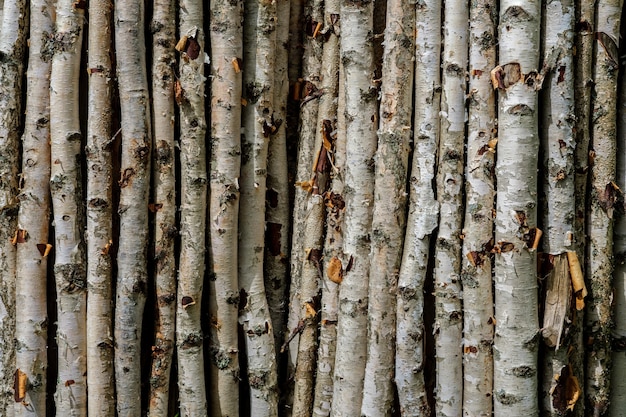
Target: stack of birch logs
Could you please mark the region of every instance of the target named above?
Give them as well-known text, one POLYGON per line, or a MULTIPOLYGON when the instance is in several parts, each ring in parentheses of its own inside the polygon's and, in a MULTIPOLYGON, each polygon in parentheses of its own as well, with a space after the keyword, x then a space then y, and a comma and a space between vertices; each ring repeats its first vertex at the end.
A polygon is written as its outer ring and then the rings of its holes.
POLYGON ((196 417, 359 416, 624 416, 626 407, 626 79, 620 40, 623 0, 23 0, 0 0, 0 416, 196 417))

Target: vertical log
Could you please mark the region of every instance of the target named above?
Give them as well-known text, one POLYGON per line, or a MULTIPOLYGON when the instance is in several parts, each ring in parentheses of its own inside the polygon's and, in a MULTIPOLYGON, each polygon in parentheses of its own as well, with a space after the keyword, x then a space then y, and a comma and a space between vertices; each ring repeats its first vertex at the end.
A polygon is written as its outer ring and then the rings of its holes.
POLYGON ((239 294, 237 265, 238 219, 240 190, 239 185, 241 158, 241 138, 242 66, 243 51, 242 26, 243 1, 218 0, 210 3, 210 33, 212 60, 211 65, 211 148, 209 215, 207 229, 210 234, 210 249, 213 279, 209 281, 209 310, 211 318, 210 337, 210 406, 212 415, 239 416, 239 379, 238 316, 239 294))
POLYGON ((340 49, 340 54, 344 69, 346 133, 346 164, 344 188, 346 211, 344 222, 344 256, 347 261, 344 277, 340 286, 337 337, 338 350, 336 357, 332 415, 336 417, 359 415, 363 396, 363 381, 367 354, 368 298, 368 287, 372 208, 374 201, 374 156, 377 144, 377 103, 378 91, 372 80, 374 74, 373 27, 373 11, 374 5, 372 1, 354 2, 347 0, 341 2, 342 35, 340 49))
MULTIPOLYGON (((50 176, 50 82, 51 56, 48 52, 54 27, 51 14, 52 2, 47 0, 30 2, 30 44, 28 62, 25 130, 22 139, 22 184, 19 196, 20 206, 17 223, 27 232, 27 239, 17 245, 17 273, 20 278, 16 283, 16 304, 29 307, 16 310, 16 368, 27 376, 29 383, 24 401, 15 403, 15 416, 45 415, 46 405, 48 356, 47 351, 48 336, 47 293, 47 267, 51 246, 49 242, 49 225, 51 209, 49 180, 50 176)), ((0 414, 8 416, 13 414, 8 412, 0 414)))
POLYGON ((89 20, 90 24, 88 52, 88 64, 89 84, 87 140, 85 152, 87 163, 87 274, 88 299, 87 308, 87 356, 88 414, 106 417, 115 415, 114 354, 113 334, 112 275, 111 255, 110 251, 113 237, 112 164, 111 153, 112 137, 111 126, 112 108, 111 97, 112 93, 111 32, 112 5, 105 2, 94 2, 89 4, 89 20))
POLYGON ((174 70, 176 62, 174 52, 176 23, 175 12, 175 2, 171 0, 158 0, 153 3, 153 16, 151 26, 153 44, 152 49, 153 58, 152 73, 154 151, 153 156, 153 196, 155 215, 154 242, 154 276, 156 293, 155 322, 155 338, 152 350, 152 360, 150 378, 150 397, 148 410, 149 416, 167 416, 169 406, 169 392, 175 340, 176 284, 176 268, 175 239, 177 234, 175 174, 176 168, 175 147, 174 70))
POLYGON ((83 229, 85 225, 80 158, 81 150, 81 136, 79 116, 79 75, 84 16, 84 10, 72 0, 57 1, 56 10, 56 29, 54 51, 52 62, 50 91, 51 175, 50 184, 54 216, 55 236, 55 257, 54 272, 56 284, 58 320, 57 328, 58 364, 57 386, 55 396, 56 408, 58 415, 87 415, 86 350, 86 311, 87 307, 85 243, 83 239, 83 229))
POLYGON ((141 371, 140 367, 142 323, 147 287, 148 208, 151 156, 151 119, 146 67, 144 24, 144 0, 115 2, 115 42, 121 113, 121 133, 122 139, 119 207, 118 211, 120 219, 117 280, 116 287, 114 334, 115 340, 115 367, 118 417, 141 416, 141 371))
POLYGON ((537 156, 539 145, 538 131, 537 90, 540 85, 537 75, 539 56, 539 37, 541 17, 541 1, 502 0, 500 4, 499 52, 500 65, 493 70, 492 75, 499 90, 498 118, 499 136, 496 170, 498 188, 495 227, 495 315, 496 323, 494 345, 494 414, 538 415, 538 385, 537 368, 539 335, 535 238, 538 232, 536 227, 537 209, 537 156))

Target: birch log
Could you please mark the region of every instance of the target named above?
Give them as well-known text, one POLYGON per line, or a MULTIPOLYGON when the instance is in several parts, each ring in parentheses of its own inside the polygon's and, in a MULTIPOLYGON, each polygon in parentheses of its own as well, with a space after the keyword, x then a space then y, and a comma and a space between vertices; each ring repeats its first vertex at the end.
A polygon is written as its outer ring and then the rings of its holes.
POLYGON ((111 129, 112 107, 112 72, 111 53, 112 29, 111 25, 112 5, 104 2, 94 2, 89 4, 89 19, 91 26, 88 49, 89 98, 88 109, 87 143, 85 152, 87 160, 87 285, 88 291, 87 314, 87 359, 88 411, 89 415, 108 416, 115 416, 114 348, 113 340, 112 267, 110 250, 113 238, 112 163, 111 147, 113 139, 111 129))
POLYGON ((151 120, 146 68, 144 26, 144 0, 115 2, 115 39, 117 70, 120 100, 122 148, 121 152, 120 195, 118 211, 120 220, 114 331, 115 343, 115 367, 118 417, 141 416, 141 346, 142 320, 146 300, 147 280, 148 214, 148 202, 150 179, 151 137, 151 120))
MULTIPOLYGON (((614 291, 615 327, 613 333, 614 338, 613 342, 611 386, 609 415, 618 416, 626 407, 626 216, 622 215, 615 220, 614 231, 614 254, 615 258, 614 291)), ((617 125, 616 183, 621 190, 626 190, 626 86, 623 78, 618 86, 617 125)))
POLYGON ((495 226, 495 315, 496 323, 494 345, 494 411, 496 415, 538 415, 537 387, 538 333, 536 258, 534 239, 538 232, 536 227, 538 130, 537 91, 539 84, 537 77, 539 54, 539 32, 541 17, 541 1, 504 0, 500 2, 499 56, 500 65, 493 70, 492 75, 499 90, 498 119, 499 137, 496 170, 498 189, 495 226))
POLYGON ((464 158, 466 77, 468 61, 468 23, 469 15, 467 1, 444 1, 443 49, 441 109, 437 180, 437 196, 440 206, 440 215, 438 235, 435 245, 435 321, 434 325, 437 379, 435 408, 437 415, 444 416, 460 415, 462 411, 463 376, 462 367, 462 344, 463 316, 461 300, 461 231, 463 223, 463 212, 462 193, 464 177, 464 158))
POLYGON ((212 382, 210 390, 211 415, 239 416, 239 375, 238 316, 239 293, 237 265, 238 220, 239 202, 239 182, 241 159, 241 121, 242 75, 241 60, 243 56, 242 24, 243 2, 221 1, 210 2, 210 33, 212 60, 211 65, 211 138, 210 192, 208 225, 213 279, 209 281, 209 310, 211 318, 210 337, 210 377, 212 382))
POLYGON ((175 239, 177 235, 175 175, 176 170, 175 149, 174 70, 176 62, 174 52, 176 24, 175 5, 174 0, 159 0, 154 2, 151 28, 153 43, 153 56, 152 73, 154 150, 153 157, 153 193, 155 216, 154 243, 156 304, 155 337, 152 355, 148 412, 151 417, 168 415, 170 383, 172 368, 175 338, 176 286, 176 270, 175 239))
POLYGON ((413 78, 415 47, 415 19, 414 6, 401 0, 388 0, 387 5, 387 16, 382 67, 381 100, 379 115, 378 144, 376 158, 371 244, 368 317, 368 349, 361 412, 361 416, 390 416, 393 409, 394 399, 394 386, 393 382, 396 342, 396 300, 398 277, 401 262, 406 215, 406 185, 412 120, 411 107, 413 96, 413 78))
POLYGON ((575 375, 568 377, 563 372, 569 373, 570 344, 574 342, 569 336, 576 308, 571 302, 572 294, 567 252, 574 248, 575 192, 574 151, 576 145, 574 135, 574 66, 572 53, 574 36, 574 5, 572 0, 555 0, 547 3, 545 7, 544 70, 546 78, 543 82, 545 91, 542 95, 542 138, 544 175, 542 180, 545 199, 543 214, 544 234, 543 249, 552 261, 553 267, 547 274, 542 335, 546 348, 541 362, 542 374, 542 407, 546 415, 563 416, 569 406, 567 395, 560 394, 575 375))
POLYGON ((0 414, 9 415, 13 407, 10 402, 10 395, 13 391, 13 376, 15 369, 15 322, 16 256, 16 247, 11 243, 18 228, 17 220, 18 212, 18 186, 17 175, 19 168, 19 132, 21 121, 21 94, 24 50, 26 45, 27 25, 27 2, 23 0, 9 1, 3 4, 2 26, 0 36, 0 190, 0 376, 0 390, 3 394, 0 399, 0 414))
POLYGON ((345 261, 342 254, 343 236, 342 228, 345 205, 343 197, 343 187, 345 163, 345 119, 340 126, 339 119, 338 106, 342 106, 339 90, 340 69, 339 56, 340 28, 340 0, 326 0, 325 4, 324 19, 324 34, 327 38, 323 46, 322 87, 324 93, 320 98, 318 113, 318 131, 327 137, 330 145, 329 156, 331 162, 328 190, 324 195, 326 211, 325 239, 323 244, 320 323, 313 406, 313 416, 320 417, 330 415, 332 403, 334 367, 336 348, 336 332, 338 308, 338 297, 339 285, 343 277, 343 265, 345 261))
POLYGON ((493 324, 492 256, 489 251, 493 245, 493 210, 495 199, 495 179, 494 174, 496 145, 497 141, 495 95, 488 75, 496 64, 496 35, 497 3, 492 0, 470 2, 469 96, 468 111, 467 162, 466 167, 464 234, 461 278, 463 287, 463 414, 468 417, 491 416, 493 408, 492 390, 493 384, 493 324))
POLYGON ((363 383, 367 353, 368 287, 372 208, 374 201, 374 158, 377 142, 377 88, 372 84, 374 71, 372 35, 373 31, 373 1, 354 2, 347 0, 341 2, 342 35, 340 49, 340 54, 344 69, 346 133, 346 164, 344 190, 346 209, 344 221, 344 257, 347 261, 344 276, 339 291, 339 305, 337 335, 337 345, 339 349, 336 354, 332 417, 359 415, 363 396, 363 383))
POLYGON ((202 295, 205 266, 205 249, 207 182, 205 134, 206 128, 204 105, 204 69, 205 59, 203 17, 203 2, 199 0, 180 0, 179 5, 179 33, 182 38, 177 47, 180 53, 179 69, 180 75, 179 80, 180 92, 178 100, 180 118, 181 214, 180 227, 181 243, 177 295, 176 328, 176 342, 178 361, 178 382, 181 416, 189 417, 206 416, 207 412, 201 318, 202 295))
POLYGON ((242 109, 243 129, 242 140, 241 193, 239 220, 238 272, 239 276, 240 300, 239 322, 243 328, 248 369, 247 381, 250 388, 250 404, 251 416, 278 416, 278 404, 276 356, 271 319, 269 312, 263 278, 264 228, 265 208, 268 142, 275 129, 273 118, 275 40, 276 36, 276 3, 272 1, 247 0, 244 4, 244 63, 243 80, 246 90, 246 107, 242 109))
POLYGON ((416 7, 416 56, 415 60, 414 149, 409 187, 409 203, 407 225, 397 291, 397 331, 395 375, 401 414, 409 416, 422 416, 430 413, 426 392, 423 369, 424 361, 424 328, 423 313, 424 305, 424 284, 427 277, 431 236, 438 223, 439 205, 435 198, 433 183, 435 178, 437 147, 439 136, 440 85, 441 17, 441 1, 434 0, 420 3, 416 7))
POLYGON ((84 16, 84 10, 71 0, 57 1, 56 10, 56 29, 54 54, 52 60, 50 88, 51 177, 50 182, 55 232, 55 255, 54 272, 57 295, 57 313, 58 374, 55 396, 56 410, 59 415, 74 416, 83 416, 87 414, 86 347, 86 315, 87 303, 85 243, 83 239, 83 229, 85 225, 82 188, 82 178, 80 162, 81 148, 81 136, 79 116, 79 75, 84 16))
POLYGON ((618 53, 620 20, 623 0, 606 0, 597 2, 597 20, 593 76, 595 84, 591 118, 593 163, 591 167, 590 192, 590 206, 588 210, 589 260, 588 264, 589 294, 585 315, 586 367, 585 383, 587 414, 601 416, 608 411, 609 400, 611 361, 611 350, 613 318, 611 306, 613 295, 612 281, 613 267, 613 206, 618 190, 615 185, 616 147, 616 118, 617 82, 619 59, 618 53))
MULTIPOLYGON (((29 307, 16 310, 16 368, 27 376, 29 383, 25 400, 15 403, 15 416, 44 416, 46 408, 47 374, 48 363, 47 346, 48 342, 47 281, 48 254, 52 246, 49 242, 50 200, 50 129, 50 82, 51 56, 48 52, 54 27, 51 13, 52 1, 43 0, 30 2, 30 44, 28 61, 25 129, 22 138, 22 182, 19 197, 20 207, 18 217, 19 228, 28 232, 27 240, 17 245, 17 273, 20 279, 16 281, 16 304, 29 307)), ((14 415, 7 410, 2 415, 14 415)))

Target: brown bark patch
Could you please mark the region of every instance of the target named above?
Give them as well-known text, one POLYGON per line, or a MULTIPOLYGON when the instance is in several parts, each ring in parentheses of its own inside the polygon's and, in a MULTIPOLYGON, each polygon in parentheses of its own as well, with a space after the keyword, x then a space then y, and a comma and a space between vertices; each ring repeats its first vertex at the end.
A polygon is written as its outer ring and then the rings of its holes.
POLYGON ((20 403, 25 399, 27 390, 27 374, 23 372, 18 368, 14 374, 14 398, 15 402, 20 403))
POLYGON ((573 373, 571 365, 562 367, 560 374, 555 376, 556 382, 557 382, 552 392, 552 404, 555 410, 556 410, 564 415, 568 411, 573 411, 574 408, 580 396, 581 390, 577 377, 573 373))
POLYGON ((343 272, 342 263, 340 259, 334 256, 330 260, 327 267, 327 275, 329 279, 333 282, 337 284, 341 284, 343 277, 343 272))
POLYGON ((608 34, 604 32, 596 32, 595 37, 599 42, 603 49, 605 53, 610 66, 614 69, 619 69, 619 51, 616 43, 614 39, 608 34))

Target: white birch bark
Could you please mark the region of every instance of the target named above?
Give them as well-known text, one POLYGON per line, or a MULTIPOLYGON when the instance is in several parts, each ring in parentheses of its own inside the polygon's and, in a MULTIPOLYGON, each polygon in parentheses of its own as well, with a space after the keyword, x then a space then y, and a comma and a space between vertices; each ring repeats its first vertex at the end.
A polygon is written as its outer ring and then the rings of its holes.
POLYGON ((611 307, 613 296, 612 280, 613 268, 613 206, 616 193, 615 181, 617 76, 619 57, 618 53, 620 20, 623 0, 605 0, 597 3, 595 56, 593 74, 595 95, 592 105, 591 123, 594 160, 591 167, 590 194, 590 205, 588 222, 589 248, 590 255, 588 264, 589 294, 585 319, 586 361, 586 379, 585 383, 587 411, 589 415, 605 415, 608 409, 609 399, 611 360, 612 322, 613 318, 611 307))
POLYGON ((3 3, 2 27, 0 37, 0 189, 0 392, 5 393, 0 399, 0 414, 5 415, 12 414, 13 405, 9 394, 13 391, 13 376, 15 369, 15 344, 16 250, 12 242, 14 235, 17 231, 18 200, 19 140, 19 131, 21 120, 21 95, 24 49, 26 44, 27 24, 27 2, 20 0, 3 3))
POLYGON ((546 78, 543 82, 546 91, 542 96, 542 138, 544 174, 543 185, 545 200, 543 214, 544 236, 543 245, 544 253, 554 256, 553 267, 546 279, 546 292, 542 333, 546 347, 540 366, 543 370, 541 406, 546 415, 558 416, 566 414, 567 404, 559 394, 568 378, 556 378, 569 364, 570 346, 569 329, 575 307, 571 305, 571 281, 566 253, 573 249, 575 210, 575 189, 574 152, 576 146, 573 129, 575 120, 574 107, 574 65, 572 52, 574 36, 574 5, 572 0, 556 0, 547 2, 545 6, 544 68, 546 78))
POLYGON ((494 411, 496 415, 538 415, 537 391, 538 387, 537 368, 539 334, 537 303, 536 250, 532 248, 536 230, 538 129, 537 94, 537 72, 539 56, 539 32, 541 17, 541 1, 502 0, 500 5, 499 56, 500 66, 494 69, 494 76, 500 89, 498 110, 499 136, 496 173, 498 188, 495 228, 496 245, 495 268, 495 313, 496 323, 494 345, 494 411))
POLYGON ((147 289, 148 204, 150 177, 151 140, 150 109, 146 71, 144 25, 144 0, 115 2, 115 39, 117 70, 121 111, 121 131, 122 141, 121 152, 120 195, 118 211, 120 220, 114 330, 115 344, 115 367, 118 416, 141 416, 141 371, 140 366, 142 321, 147 289))
POLYGON ((107 2, 94 2, 89 4, 89 14, 90 32, 88 50, 89 97, 88 109, 87 143, 85 152, 87 160, 87 240, 87 287, 88 291, 87 314, 87 356, 88 414, 100 416, 115 416, 114 349, 113 339, 112 270, 110 247, 113 238, 112 222, 113 218, 112 207, 112 173, 113 169, 111 156, 112 134, 111 130, 112 96, 111 34, 112 30, 111 24, 112 6, 107 2))
POLYGON ((210 389, 211 415, 239 416, 239 369, 238 320, 239 293, 237 263, 239 192, 239 182, 241 159, 241 121, 242 75, 240 64, 243 54, 242 25, 243 1, 211 1, 211 30, 210 34, 212 59, 211 66, 211 150, 209 215, 207 229, 210 234, 210 250, 212 262, 212 278, 209 282, 209 310, 213 324, 210 328, 210 379, 212 383, 210 389))
POLYGON ((250 388, 250 413, 255 416, 278 416, 278 406, 276 356, 271 319, 269 313, 263 277, 264 235, 264 221, 258 221, 265 218, 265 205, 268 141, 275 128, 272 118, 274 92, 273 88, 276 29, 276 2, 272 1, 247 0, 244 4, 244 64, 243 79, 246 90, 246 107, 242 109, 243 129, 242 139, 241 194, 239 220, 238 272, 239 276, 240 300, 239 322, 243 328, 248 369, 247 381, 250 388))
POLYGON ((151 26, 153 45, 153 57, 152 72, 154 152, 153 157, 154 198, 155 222, 154 232, 155 256, 154 275, 156 294, 156 302, 155 339, 152 354, 148 416, 168 416, 170 385, 175 339, 176 289, 176 269, 175 240, 178 231, 176 223, 175 156, 175 132, 174 85, 176 17, 174 0, 158 0, 153 3, 153 14, 151 26))
POLYGON ((363 386, 367 349, 367 333, 368 287, 372 208, 374 201, 374 156, 377 144, 377 91, 373 83, 374 70, 372 37, 373 29, 373 2, 368 0, 356 3, 347 0, 341 2, 342 35, 340 49, 340 54, 344 69, 346 134, 346 165, 344 187, 344 195, 346 206, 344 222, 344 257, 347 261, 344 276, 339 291, 339 306, 337 332, 337 345, 339 349, 336 354, 332 415, 336 417, 359 415, 363 396, 363 386))
POLYGON ((468 114, 467 164, 465 170, 465 206, 463 251, 461 276, 463 289, 463 415, 470 417, 491 416, 493 408, 492 392, 493 382, 493 354, 492 349, 494 328, 493 323, 492 257, 489 250, 493 245, 493 210, 495 198, 495 185, 494 168, 495 164, 496 120, 495 94, 488 75, 496 64, 496 33, 497 3, 492 0, 481 0, 470 2, 469 95, 468 114))
POLYGON ((324 19, 324 30, 327 37, 323 47, 322 86, 324 93, 320 98, 317 127, 320 133, 328 135, 331 147, 330 156, 332 162, 329 177, 329 189, 324 195, 326 211, 325 239, 323 244, 320 322, 313 406, 313 416, 320 417, 330 415, 332 403, 334 367, 336 348, 336 332, 338 308, 338 297, 339 287, 343 274, 344 259, 342 251, 343 241, 343 233, 342 229, 345 203, 343 199, 343 186, 345 163, 345 150, 346 140, 344 119, 339 124, 338 106, 344 107, 339 90, 340 71, 339 54, 340 30, 340 0, 326 0, 325 4, 324 19))
POLYGON ((449 1, 444 1, 444 11, 440 132, 440 140, 438 153, 437 198, 440 205, 440 215, 438 235, 435 245, 435 321, 434 325, 437 381, 436 388, 435 411, 438 416, 451 416, 460 415, 462 411, 463 374, 462 369, 462 344, 463 316, 461 300, 461 232, 463 221, 463 206, 462 195, 464 176, 464 159, 466 79, 468 60, 469 11, 467 1, 449 1))
MULTIPOLYGON (((300 34, 303 40, 302 77, 297 84, 296 94, 300 105, 298 136, 297 165, 296 170, 292 228, 291 251, 291 266, 290 273, 291 277, 289 293, 289 309, 285 339, 289 341, 288 346, 286 371, 289 379, 295 372, 298 354, 300 333, 292 334, 299 326, 302 308, 301 297, 301 271, 306 255, 304 247, 304 240, 306 233, 306 221, 308 202, 310 197, 312 173, 316 151, 315 142, 317 127, 317 119, 319 99, 322 56, 323 51, 322 36, 312 37, 319 24, 323 23, 323 0, 305 0, 304 5, 304 28, 300 27, 300 34)), ((288 388, 286 399, 287 408, 293 403, 291 388, 288 388)))
POLYGON ((274 333, 275 346, 280 347, 284 340, 288 307, 287 297, 289 282, 288 278, 290 222, 289 179, 287 156, 287 134, 286 130, 287 104, 289 93, 288 66, 288 53, 290 1, 277 1, 277 11, 276 48, 274 84, 274 116, 276 131, 269 142, 268 155, 268 165, 266 203, 266 237, 264 274, 265 284, 274 333))
POLYGON ((406 185, 412 120, 411 107, 413 95, 413 79, 415 48, 415 16, 413 4, 400 0, 388 0, 387 5, 381 86, 381 101, 379 114, 378 145, 376 156, 370 263, 368 319, 369 318, 367 358, 361 412, 361 416, 390 416, 393 409, 394 399, 394 386, 393 382, 396 344, 396 300, 398 277, 401 262, 406 218, 406 185))
POLYGON ((83 229, 85 225, 80 161, 81 149, 81 137, 79 115, 79 75, 84 16, 84 10, 72 0, 58 0, 56 7, 56 27, 54 53, 52 60, 50 91, 50 112, 51 172, 50 185, 54 215, 55 239, 55 257, 54 272, 56 284, 58 317, 57 321, 58 371, 55 399, 57 414, 67 416, 83 416, 87 415, 86 356, 86 313, 87 303, 85 243, 83 239, 83 229))
POLYGON ((181 37, 187 36, 186 49, 180 52, 179 73, 180 92, 179 107, 180 121, 181 213, 180 227, 181 243, 177 295, 176 328, 176 342, 178 361, 178 380, 180 408, 181 416, 189 417, 206 416, 207 412, 203 351, 203 336, 201 322, 202 295, 205 264, 205 250, 207 182, 205 139, 206 126, 204 107, 204 69, 205 59, 203 21, 203 2, 199 0, 180 0, 179 5, 179 33, 181 37))
MULTIPOLYGON (((611 384, 609 415, 616 416, 623 412, 626 407, 626 261, 626 216, 622 215, 615 221, 614 230, 614 254, 615 258, 614 287, 615 328, 613 330, 613 342, 611 384)), ((618 86, 617 125, 616 183, 621 190, 626 190, 626 84, 623 79, 618 86)))
MULTIPOLYGON (((50 190, 50 146, 49 142, 50 104, 50 82, 51 56, 48 52, 54 27, 51 14, 52 2, 47 0, 30 2, 30 44, 28 62, 25 130, 22 139, 22 182, 19 196, 20 206, 18 217, 18 228, 27 231, 26 241, 17 243, 17 273, 20 279, 16 281, 16 302, 18 306, 29 306, 16 311, 16 367, 27 376, 29 382, 25 399, 15 404, 15 416, 46 416, 48 320, 47 307, 47 249, 49 252, 50 190)), ((6 410, 2 415, 14 415, 6 410)))
POLYGON ((430 238, 438 223, 439 205, 435 198, 433 183, 435 177, 437 148, 439 133, 441 22, 441 0, 433 0, 417 3, 416 8, 416 42, 414 125, 414 150, 409 188, 409 206, 402 261, 398 280, 397 313, 397 331, 395 375, 401 414, 411 416, 429 415, 430 409, 427 400, 423 369, 424 363, 424 324, 423 320, 424 290, 429 257, 430 238))

